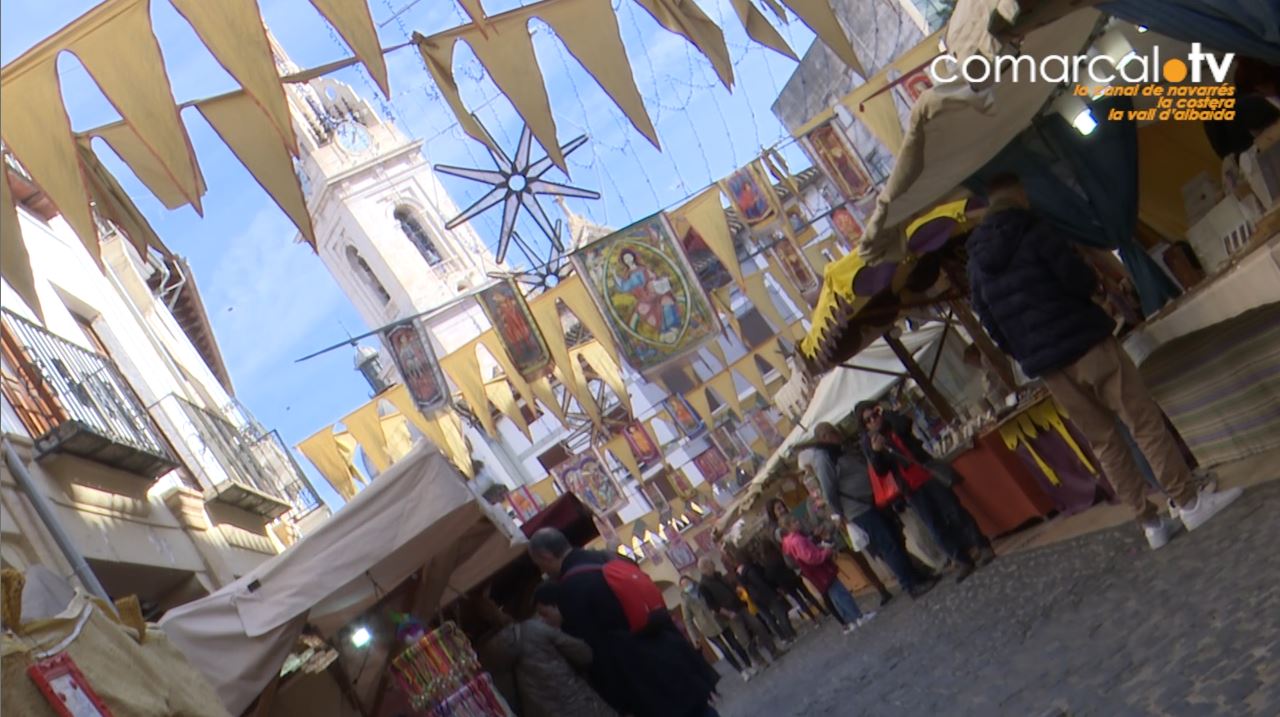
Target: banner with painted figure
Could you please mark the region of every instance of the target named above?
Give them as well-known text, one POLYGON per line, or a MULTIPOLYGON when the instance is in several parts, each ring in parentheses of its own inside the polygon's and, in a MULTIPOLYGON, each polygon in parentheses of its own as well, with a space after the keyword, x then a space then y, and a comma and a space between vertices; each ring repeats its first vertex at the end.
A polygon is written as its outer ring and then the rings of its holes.
POLYGON ((784 438, 777 428, 776 422, 768 409, 761 409, 750 413, 750 422, 770 450, 774 450, 782 444, 784 438))
POLYGON ((391 356, 395 365, 419 412, 428 415, 448 405, 450 397, 448 387, 431 343, 431 335, 426 326, 415 318, 384 329, 381 337, 391 356))
POLYGON ((747 225, 754 226, 774 218, 777 213, 766 192, 770 190, 767 175, 760 171, 757 162, 753 162, 736 171, 721 182, 722 188, 729 197, 738 214, 747 225))
POLYGON ((786 276, 799 291, 807 296, 811 294, 816 294, 821 287, 821 280, 808 261, 798 249, 792 239, 783 232, 779 232, 774 236, 770 252, 777 264, 786 276))
POLYGON ((571 259, 606 321, 624 360, 643 375, 655 376, 669 363, 694 351, 719 333, 719 324, 708 298, 684 255, 666 218, 661 213, 643 220, 580 249, 571 259))
POLYGON ((844 135, 843 131, 832 122, 828 122, 813 129, 804 138, 810 152, 818 165, 833 182, 846 199, 856 199, 871 192, 873 183, 863 164, 844 135))
POLYGON ((637 421, 633 421, 622 428, 621 432, 630 447, 637 462, 643 470, 661 461, 662 457, 661 450, 653 436, 644 423, 637 421))
POLYGON ((626 501, 622 488, 613 478, 604 462, 595 453, 584 453, 570 458, 554 467, 551 471, 564 491, 573 493, 598 516, 603 518, 620 508, 626 501))
POLYGON ((705 426, 693 408, 683 396, 674 395, 665 400, 665 406, 677 428, 685 437, 693 438, 705 431, 705 426))
POLYGON ((519 520, 526 522, 534 517, 545 507, 538 495, 527 486, 520 486, 510 491, 507 496, 508 501, 519 520))
POLYGON ((860 240, 863 233, 862 225, 846 204, 833 209, 829 218, 837 237, 841 243, 841 249, 846 253, 850 253, 860 240))
POLYGON ((693 463, 707 482, 714 483, 727 477, 731 471, 730 463, 723 451, 713 443, 705 450, 693 458, 693 463))
POLYGON ((543 374, 551 362, 550 353, 543 337, 533 317, 523 293, 514 279, 506 278, 480 292, 477 299, 516 369, 525 380, 533 380, 543 374))

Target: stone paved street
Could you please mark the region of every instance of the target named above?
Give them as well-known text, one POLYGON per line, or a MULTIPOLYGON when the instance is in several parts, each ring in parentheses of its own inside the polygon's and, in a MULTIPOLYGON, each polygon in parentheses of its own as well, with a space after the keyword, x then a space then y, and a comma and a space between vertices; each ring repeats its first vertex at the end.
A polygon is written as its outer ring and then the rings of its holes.
POLYGON ((1140 532, 1130 524, 1002 558, 959 586, 948 580, 919 602, 896 598, 877 619, 847 638, 831 624, 809 635, 773 667, 745 686, 736 676, 725 679, 720 707, 725 717, 855 715, 936 716, 989 715, 1280 715, 1280 482, 1254 486, 1226 512, 1193 534, 1182 534, 1160 552, 1150 553, 1140 532))

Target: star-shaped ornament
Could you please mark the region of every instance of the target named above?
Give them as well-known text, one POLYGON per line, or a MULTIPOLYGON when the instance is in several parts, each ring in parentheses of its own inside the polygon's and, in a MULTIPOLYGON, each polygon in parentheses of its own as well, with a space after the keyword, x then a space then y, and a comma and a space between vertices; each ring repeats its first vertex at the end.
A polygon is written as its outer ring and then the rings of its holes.
MULTIPOLYGON (((498 263, 504 261, 521 206, 558 250, 563 251, 564 247, 559 234, 559 224, 553 225, 537 199, 537 195, 544 195, 599 199, 601 195, 597 192, 543 179, 543 175, 554 166, 549 156, 531 163, 530 158, 533 139, 530 128, 526 126, 522 129, 514 161, 501 150, 485 128, 481 125, 487 140, 485 145, 498 170, 485 170, 436 164, 435 169, 442 173, 492 185, 490 191, 447 223, 445 228, 451 230, 499 204, 503 204, 503 216, 496 257, 498 263)), ((582 135, 562 146, 561 151, 565 157, 586 143, 588 136, 582 135)))

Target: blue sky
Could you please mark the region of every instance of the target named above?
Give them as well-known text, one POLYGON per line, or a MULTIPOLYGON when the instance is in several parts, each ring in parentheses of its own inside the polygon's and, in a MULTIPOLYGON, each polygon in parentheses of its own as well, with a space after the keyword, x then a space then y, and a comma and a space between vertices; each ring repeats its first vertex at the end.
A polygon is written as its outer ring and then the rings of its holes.
MULTIPOLYGON (((190 260, 241 402, 291 445, 353 409, 367 398, 368 387, 352 367, 352 351, 338 350, 300 364, 293 360, 367 329, 320 261, 305 246, 293 243, 295 229, 193 109, 183 114, 209 188, 203 219, 187 208, 167 212, 103 146, 99 152, 170 247, 190 260)), ((592 140, 568 159, 572 183, 602 192, 601 201, 571 201, 570 207, 603 225, 619 227, 676 203, 727 174, 786 135, 769 109, 796 63, 748 40, 727 0, 702 0, 700 6, 724 29, 737 79, 732 95, 719 84, 709 63, 682 38, 663 30, 637 4, 613 0, 633 72, 663 146, 661 153, 636 131, 545 26, 535 23, 535 44, 562 142, 587 132, 592 140)), ((392 98, 383 98, 361 68, 337 73, 410 135, 423 140, 429 162, 491 168, 486 153, 460 131, 413 48, 388 55, 392 98)), ((167 2, 152 2, 152 17, 178 101, 196 99, 234 89, 236 85, 198 41, 193 31, 167 2)), ((300 67, 311 67, 351 54, 306 0, 260 0, 266 22, 300 67)), ((0 4, 0 57, 5 63, 97 3, 86 0, 3 0, 0 4)), ((457 4, 430 0, 368 0, 384 46, 400 45, 414 31, 430 34, 465 20, 457 4)), ((522 123, 465 47, 459 44, 454 69, 463 97, 501 144, 513 147, 522 123)), ((117 118, 76 58, 64 54, 58 63, 64 94, 75 129, 85 129, 117 118)), ((466 206, 483 192, 483 186, 446 176, 444 184, 458 206, 466 206)), ((780 29, 799 56, 811 44, 813 35, 794 19, 780 29)), ((499 215, 490 213, 475 221, 474 227, 491 248, 496 247, 499 215)), ((783 150, 794 171, 809 164, 794 145, 783 150)), ((484 8, 491 14, 526 3, 488 0, 484 8)), ((316 481, 326 500, 335 496, 322 481, 316 481)), ((522 224, 522 236, 535 237, 536 230, 522 224)), ((545 203, 555 219, 559 210, 545 203)))

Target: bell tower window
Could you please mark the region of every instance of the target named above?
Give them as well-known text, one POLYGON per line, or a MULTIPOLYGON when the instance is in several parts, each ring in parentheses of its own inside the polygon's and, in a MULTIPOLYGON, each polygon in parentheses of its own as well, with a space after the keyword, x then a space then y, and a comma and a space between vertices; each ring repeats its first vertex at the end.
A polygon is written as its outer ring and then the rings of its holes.
POLYGON ((396 209, 393 215, 403 233, 422 255, 429 265, 435 266, 443 262, 443 257, 415 214, 409 207, 401 206, 396 209))
POLYGON ((369 288, 381 301, 384 305, 390 303, 391 296, 367 262, 354 246, 347 245, 345 252, 348 261, 352 268, 364 281, 369 288))

